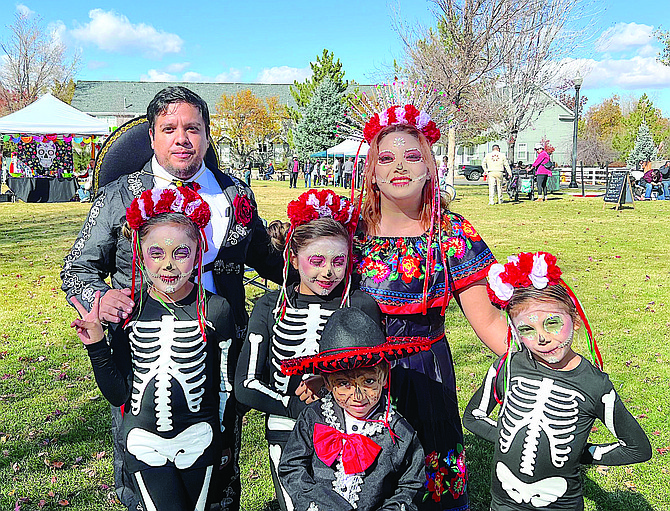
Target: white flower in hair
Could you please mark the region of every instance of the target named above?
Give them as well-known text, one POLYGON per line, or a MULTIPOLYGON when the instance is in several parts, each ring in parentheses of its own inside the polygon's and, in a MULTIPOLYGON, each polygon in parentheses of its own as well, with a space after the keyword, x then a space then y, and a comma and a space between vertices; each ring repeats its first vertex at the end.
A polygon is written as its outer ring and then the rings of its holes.
POLYGON ((511 284, 503 282, 499 275, 505 271, 504 265, 497 263, 490 267, 488 275, 488 284, 498 298, 504 301, 509 301, 514 293, 514 288, 511 284))
POLYGON ((548 284, 549 280, 547 276, 548 271, 548 267, 545 258, 544 254, 534 254, 533 259, 533 265, 529 278, 536 289, 544 289, 548 284))

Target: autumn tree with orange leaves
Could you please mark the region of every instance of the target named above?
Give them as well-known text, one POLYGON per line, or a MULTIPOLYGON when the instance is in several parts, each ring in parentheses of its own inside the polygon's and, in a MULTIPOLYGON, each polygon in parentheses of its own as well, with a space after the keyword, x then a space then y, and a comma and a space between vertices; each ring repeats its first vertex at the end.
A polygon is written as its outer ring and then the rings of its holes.
POLYGON ((285 107, 280 105, 278 96, 269 97, 264 100, 256 96, 249 90, 242 90, 235 94, 229 95, 223 94, 215 107, 216 112, 212 115, 211 126, 211 136, 217 144, 225 139, 230 145, 232 159, 237 167, 244 167, 249 161, 256 161, 264 166, 270 155, 265 149, 269 143, 281 138, 285 131, 284 122, 286 115, 285 107))

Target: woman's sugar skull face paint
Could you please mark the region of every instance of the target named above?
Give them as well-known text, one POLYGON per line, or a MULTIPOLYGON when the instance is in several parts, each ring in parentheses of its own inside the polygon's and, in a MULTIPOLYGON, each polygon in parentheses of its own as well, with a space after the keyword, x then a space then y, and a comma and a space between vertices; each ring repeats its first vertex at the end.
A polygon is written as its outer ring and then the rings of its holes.
POLYGON ((393 132, 385 135, 379 142, 379 154, 374 173, 373 183, 377 185, 381 193, 390 200, 404 199, 420 194, 427 180, 430 180, 429 171, 420 148, 419 139, 410 133, 402 132, 393 132))
POLYGON ((141 240, 142 254, 147 276, 156 289, 164 294, 171 295, 175 293, 185 285, 192 273, 197 263, 197 242, 189 238, 182 227, 175 224, 159 224, 150 229, 146 236, 141 240))
POLYGON ((536 359, 550 366, 559 365, 570 352, 574 334, 578 327, 573 321, 569 313, 553 303, 539 303, 520 307, 518 312, 512 313, 510 317, 521 342, 529 349, 536 359))
POLYGON ((344 279, 347 269, 349 248, 347 242, 339 237, 322 237, 311 241, 298 251, 297 255, 291 254, 291 262, 300 274, 300 293, 310 295, 328 295, 344 279))

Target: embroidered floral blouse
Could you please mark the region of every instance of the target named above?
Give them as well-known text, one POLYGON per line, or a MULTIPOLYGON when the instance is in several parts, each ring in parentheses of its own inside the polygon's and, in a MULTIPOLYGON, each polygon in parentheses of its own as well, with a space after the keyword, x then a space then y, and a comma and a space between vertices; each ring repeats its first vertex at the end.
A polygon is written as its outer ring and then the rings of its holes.
POLYGON ((427 271, 427 255, 428 233, 414 237, 392 237, 370 236, 359 233, 354 238, 355 269, 361 276, 360 289, 374 297, 383 313, 391 315, 423 313, 428 309, 447 306, 454 292, 485 277, 490 265, 495 263, 495 258, 486 244, 470 223, 460 215, 449 212, 443 216, 441 237, 435 235, 430 242, 431 258, 429 271, 427 271), (444 265, 447 260, 447 273, 444 265))

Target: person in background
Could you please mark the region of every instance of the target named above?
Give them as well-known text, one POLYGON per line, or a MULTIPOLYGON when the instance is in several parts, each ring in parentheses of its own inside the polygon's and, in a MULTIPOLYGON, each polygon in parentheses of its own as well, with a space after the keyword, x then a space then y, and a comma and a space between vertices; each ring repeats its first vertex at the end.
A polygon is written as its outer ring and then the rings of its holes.
POLYGON ((323 186, 328 186, 328 168, 327 159, 325 159, 321 162, 320 169, 320 184, 323 186))
POLYGON ((247 186, 251 186, 252 165, 251 161, 248 161, 244 171, 244 179, 247 185, 247 186))
POLYGON ((311 188, 312 184, 312 176, 313 164, 308 158, 305 162, 303 169, 305 188, 311 188))
POLYGON ((272 176, 275 172, 274 166, 272 161, 271 160, 268 164, 266 171, 264 175, 264 180, 268 180, 272 179, 272 176))
POLYGON ((661 175, 663 186, 663 193, 666 200, 670 200, 670 160, 666 160, 666 162, 658 169, 661 175))
POLYGON ((536 201, 546 201, 547 189, 547 181, 552 172, 543 165, 547 164, 550 160, 550 157, 542 143, 537 143, 534 147, 537 156, 531 167, 535 170, 538 189, 538 196, 536 201))
POLYGON ((79 186, 77 193, 80 202, 90 202, 91 198, 91 191, 95 164, 95 160, 91 158, 86 168, 86 173, 82 176, 77 178, 79 186))
POLYGON ((289 163, 289 188, 297 188, 297 180, 299 172, 300 166, 298 158, 295 154, 291 163, 289 163))
POLYGON ((343 186, 346 188, 351 188, 351 183, 353 174, 354 166, 353 160, 350 156, 344 164, 344 169, 343 173, 344 181, 343 186))
POLYGON ((339 158, 335 158, 333 165, 333 186, 342 186, 342 163, 339 158))
POLYGON ((652 200, 652 192, 656 191, 658 200, 665 200, 664 191, 664 186, 660 169, 648 169, 643 176, 643 180, 646 182, 645 187, 645 194, 644 196, 645 200, 652 200))
POLYGON ((485 157, 482 163, 485 175, 488 175, 489 197, 489 205, 495 205, 496 188, 498 197, 497 203, 502 205, 502 183, 503 175, 510 172, 510 167, 506 155, 500 152, 500 145, 494 144, 491 151, 485 157))

